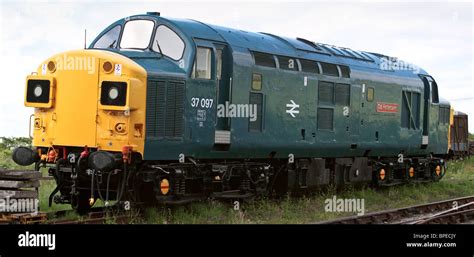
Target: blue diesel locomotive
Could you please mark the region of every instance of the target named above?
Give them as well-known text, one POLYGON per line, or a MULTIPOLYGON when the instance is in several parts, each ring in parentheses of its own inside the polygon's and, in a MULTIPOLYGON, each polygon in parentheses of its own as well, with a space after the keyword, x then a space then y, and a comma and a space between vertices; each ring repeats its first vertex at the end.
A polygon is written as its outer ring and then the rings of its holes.
POLYGON ((87 49, 62 53, 47 59, 39 66, 36 74, 27 77, 25 106, 35 107, 33 131, 35 149, 18 148, 13 157, 18 164, 50 167, 49 172, 57 180, 57 187, 49 199, 59 203, 69 203, 78 210, 87 210, 97 199, 142 202, 180 203, 207 198, 241 198, 304 191, 329 185, 343 186, 349 184, 393 185, 402 183, 436 181, 444 175, 447 150, 450 104, 440 99, 436 80, 425 71, 389 56, 318 43, 302 38, 288 38, 265 33, 256 33, 206 24, 199 21, 161 17, 159 13, 153 12, 119 19, 103 31, 87 49), (95 72, 67 69, 61 59, 94 59, 95 72))

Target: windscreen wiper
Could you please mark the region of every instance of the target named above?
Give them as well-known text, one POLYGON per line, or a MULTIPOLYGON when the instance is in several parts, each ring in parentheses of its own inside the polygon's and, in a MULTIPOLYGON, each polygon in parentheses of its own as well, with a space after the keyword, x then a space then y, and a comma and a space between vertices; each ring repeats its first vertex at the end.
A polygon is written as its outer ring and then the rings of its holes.
POLYGON ((159 43, 157 39, 155 40, 160 54, 160 57, 159 58, 163 57, 163 54, 159 43))
POLYGON ((115 40, 106 48, 113 48, 113 47, 116 42, 116 40, 115 40))

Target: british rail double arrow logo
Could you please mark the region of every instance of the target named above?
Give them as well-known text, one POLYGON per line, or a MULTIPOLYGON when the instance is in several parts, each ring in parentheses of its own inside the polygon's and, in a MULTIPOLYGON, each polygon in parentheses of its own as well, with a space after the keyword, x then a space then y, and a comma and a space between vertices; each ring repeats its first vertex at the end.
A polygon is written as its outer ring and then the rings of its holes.
POLYGON ((287 109, 286 111, 286 113, 288 113, 294 118, 296 117, 295 114, 299 114, 299 110, 298 110, 300 106, 301 105, 296 104, 293 100, 289 100, 291 101, 291 104, 286 104, 286 107, 292 109, 287 109))

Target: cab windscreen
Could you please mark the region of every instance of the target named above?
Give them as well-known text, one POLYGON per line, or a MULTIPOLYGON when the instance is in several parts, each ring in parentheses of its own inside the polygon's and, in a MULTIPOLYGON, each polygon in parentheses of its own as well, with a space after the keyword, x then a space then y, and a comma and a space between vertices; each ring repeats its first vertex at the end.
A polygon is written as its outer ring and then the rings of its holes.
POLYGON ((50 81, 48 80, 30 79, 29 81, 28 79, 27 90, 27 102, 34 103, 49 103, 50 89, 50 81))
POLYGON ((125 106, 126 105, 126 101, 127 85, 125 82, 117 82, 106 81, 102 82, 101 92, 101 96, 100 101, 102 105, 125 106))

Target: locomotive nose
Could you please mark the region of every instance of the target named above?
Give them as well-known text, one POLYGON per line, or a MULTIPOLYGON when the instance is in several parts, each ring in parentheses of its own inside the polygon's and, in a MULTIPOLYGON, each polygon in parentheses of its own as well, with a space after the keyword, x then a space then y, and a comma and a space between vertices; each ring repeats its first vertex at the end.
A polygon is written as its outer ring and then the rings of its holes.
POLYGON ((120 152, 123 145, 132 145, 135 149, 142 150, 144 132, 146 81, 146 71, 139 65, 129 58, 109 51, 88 49, 66 52, 52 57, 41 64, 36 74, 28 76, 26 85, 25 106, 35 107, 35 113, 30 121, 33 134, 33 145, 43 147, 58 146, 81 147, 85 146, 120 152), (133 90, 134 98, 129 97, 133 90))
POLYGON ((95 145, 95 122, 97 110, 98 84, 99 75, 98 68, 100 60, 92 51, 81 50, 63 53, 53 57, 49 60, 41 65, 37 75, 28 77, 26 92, 27 96, 25 101, 25 105, 33 107, 42 108, 42 112, 36 113, 34 121, 34 132, 40 141, 44 142, 49 141, 55 145, 75 145, 73 146, 95 145))

